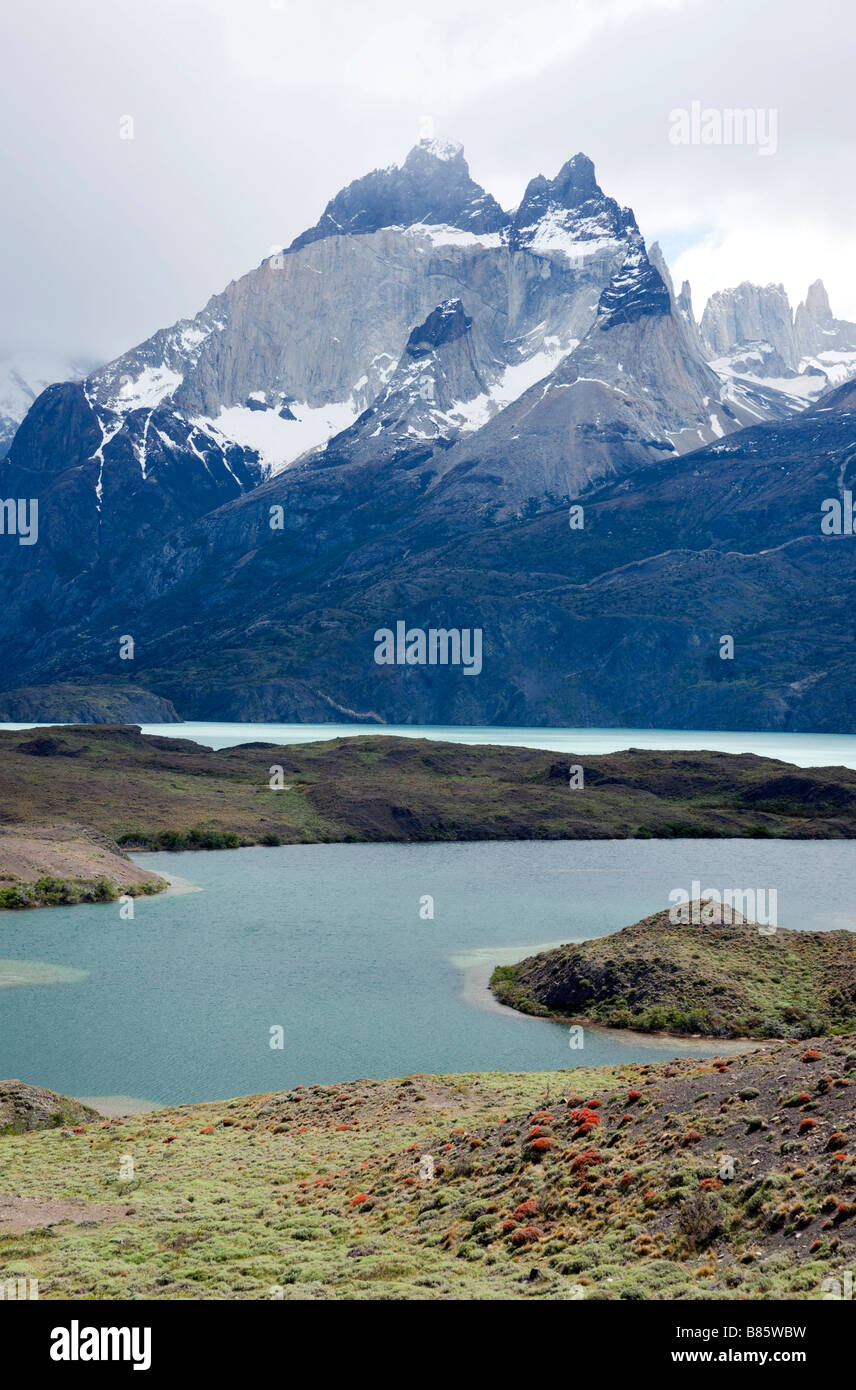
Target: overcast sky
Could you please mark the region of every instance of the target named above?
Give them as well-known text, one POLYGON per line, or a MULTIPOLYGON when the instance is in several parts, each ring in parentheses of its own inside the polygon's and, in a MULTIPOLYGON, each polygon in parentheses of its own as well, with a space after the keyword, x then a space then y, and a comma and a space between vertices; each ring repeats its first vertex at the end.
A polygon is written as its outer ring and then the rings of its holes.
POLYGON ((511 208, 534 173, 552 174, 578 149, 592 157, 603 190, 634 209, 648 243, 658 238, 677 279, 690 278, 697 314, 711 291, 743 280, 783 281, 795 305, 813 278, 824 278, 836 314, 856 320, 853 62, 856 8, 847 0, 490 0, 83 0, 0 0, 3 150, 0 279, 0 352, 108 359, 185 315, 317 219, 329 196, 369 169, 402 161, 429 117, 437 135, 463 141, 473 177, 511 208), (669 113, 698 101, 704 107, 776 110, 777 150, 766 157, 753 146, 674 145, 669 139, 669 113), (134 139, 120 139, 120 120, 133 117, 134 139))

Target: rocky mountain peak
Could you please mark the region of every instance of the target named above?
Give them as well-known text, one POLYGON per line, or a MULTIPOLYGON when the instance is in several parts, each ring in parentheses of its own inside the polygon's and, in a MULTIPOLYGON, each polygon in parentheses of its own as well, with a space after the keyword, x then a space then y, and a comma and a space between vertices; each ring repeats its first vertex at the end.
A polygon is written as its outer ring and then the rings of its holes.
POLYGON ((404 168, 432 168, 432 161, 439 161, 456 165, 464 171, 466 177, 470 176, 464 155, 463 145, 455 141, 430 137, 421 139, 411 150, 405 160, 404 168))
POLYGON ((601 327, 607 329, 622 323, 633 323, 645 316, 669 315, 671 311, 671 300, 669 289, 659 271, 649 260, 640 237, 638 245, 632 248, 621 267, 601 293, 598 305, 598 322, 601 327))
POLYGON ((418 224, 449 226, 477 233, 497 232, 508 224, 508 216, 493 197, 471 178, 462 146, 450 141, 423 139, 410 151, 403 164, 373 171, 345 187, 329 202, 317 224, 297 237, 288 248, 292 253, 311 243, 331 236, 367 234, 388 227, 408 227, 418 224))
POLYGON ((856 325, 834 318, 823 282, 818 279, 809 288, 805 298, 793 315, 785 288, 780 284, 757 285, 747 282, 711 295, 701 320, 701 336, 707 357, 731 391, 735 383, 756 383, 766 392, 777 390, 797 410, 856 371, 856 325))
POLYGON ((551 180, 540 174, 530 180, 515 216, 515 225, 522 227, 540 219, 552 208, 576 209, 589 200, 604 197, 596 180, 594 165, 590 158, 579 152, 564 164, 555 178, 551 180))
POLYGON ((620 208, 614 199, 605 196, 596 179, 593 162, 585 154, 579 153, 566 162, 552 180, 540 174, 528 182, 523 198, 514 215, 509 233, 509 244, 512 250, 528 249, 540 254, 558 252, 580 264, 594 257, 603 261, 620 249, 628 236, 638 235, 638 228, 631 210, 620 208))
POLYGON ((804 301, 799 304, 795 317, 795 337, 799 352, 809 359, 811 370, 823 372, 833 385, 842 379, 842 374, 851 375, 856 365, 856 325, 835 318, 830 305, 828 295, 822 280, 818 279, 810 285, 804 301))

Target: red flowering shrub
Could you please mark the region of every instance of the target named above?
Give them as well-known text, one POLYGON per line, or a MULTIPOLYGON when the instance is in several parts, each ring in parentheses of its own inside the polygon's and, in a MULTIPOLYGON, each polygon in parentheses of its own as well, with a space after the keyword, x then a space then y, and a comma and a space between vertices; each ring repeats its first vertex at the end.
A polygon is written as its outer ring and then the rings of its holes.
POLYGON ((520 1247, 530 1243, 541 1239, 542 1233, 535 1227, 530 1225, 516 1228, 511 1236, 511 1242, 513 1246, 520 1247))
POLYGON ((808 1048, 801 1058, 802 1062, 806 1063, 818 1061, 823 1058, 823 1054, 817 1050, 809 1049, 808 1048))
POLYGON ((810 1117, 804 1117, 800 1122, 798 1129, 798 1133, 802 1134, 811 1130, 817 1126, 818 1121, 810 1117))
POLYGON ((502 1233, 506 1235, 511 1233, 517 1226, 517 1222, 510 1218, 506 1218, 502 1224, 502 1233))
POLYGON ((534 1112, 531 1118, 531 1124, 550 1124, 554 1123, 554 1119, 553 1115, 545 1111, 534 1112))
POLYGON ((627 1098, 627 1103, 633 1103, 642 1098, 642 1092, 638 1090, 629 1090, 627 1098))
POLYGON ((471 1138, 469 1146, 471 1150, 475 1150, 482 1146, 483 1142, 480 1138, 471 1138))
POLYGON ((572 1160, 571 1167, 571 1171, 577 1173, 585 1173, 589 1167, 596 1165, 603 1161, 603 1155, 598 1151, 594 1149, 587 1149, 580 1153, 572 1160))
POLYGON ((700 1185, 701 1189, 706 1191, 719 1189, 723 1187, 723 1183, 720 1179, 712 1177, 708 1177, 701 1180, 700 1185))
POLYGON ((586 1102, 585 1108, 592 1110, 600 1107, 602 1103, 599 1099, 595 1098, 586 1102))
POLYGON ((349 1131, 353 1129, 353 1126, 346 1124, 340 1124, 335 1127, 337 1131, 349 1131))
POLYGON ((542 1125, 536 1125, 531 1128, 527 1137, 530 1140, 540 1137, 550 1135, 552 1131, 549 1128, 542 1125))
POLYGON ((536 1215, 538 1208, 537 1200, 533 1199, 527 1199, 516 1207, 512 1214, 515 1221, 523 1221, 536 1215))
POLYGON ((532 1141, 531 1148, 539 1153, 547 1152, 553 1145, 554 1141, 552 1137, 546 1136, 536 1138, 532 1141))
POLYGON ((214 1130, 214 1125, 209 1125, 200 1129, 199 1133, 202 1134, 212 1133, 214 1130))
POLYGON ((686 1131, 680 1142, 683 1147, 698 1142, 702 1137, 701 1133, 695 1129, 691 1128, 686 1131))
POLYGON ((350 1200, 350 1205, 356 1205, 361 1204, 368 1200, 370 1194, 366 1193, 359 1193, 350 1200))
POLYGON ((619 1179, 619 1185, 622 1189, 626 1189, 634 1180, 634 1176, 630 1171, 626 1171, 619 1179))

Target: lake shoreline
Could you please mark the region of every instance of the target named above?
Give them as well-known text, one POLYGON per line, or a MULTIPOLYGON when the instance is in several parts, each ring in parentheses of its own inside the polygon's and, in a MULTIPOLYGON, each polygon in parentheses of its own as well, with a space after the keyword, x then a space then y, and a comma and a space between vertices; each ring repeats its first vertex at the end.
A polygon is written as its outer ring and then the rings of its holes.
POLYGON ((567 1025, 491 1007, 486 978, 496 960, 517 960, 547 943, 604 938, 605 951, 624 926, 667 903, 672 886, 700 877, 707 884, 771 882, 779 886, 780 926, 835 931, 851 900, 853 849, 848 843, 629 841, 289 846, 200 855, 164 853, 145 862, 169 879, 194 879, 203 892, 175 892, 135 903, 134 919, 120 919, 118 904, 3 917, 1 949, 18 984, 3 991, 4 1074, 44 1078, 67 1094, 86 1097, 122 1095, 173 1105, 356 1077, 387 1078, 407 1072, 523 1071, 663 1060, 669 1055, 741 1052, 752 1045, 722 1037, 673 1036, 668 1019, 648 1030, 585 1027, 584 1049, 571 1049, 567 1025), (22 962, 45 963, 24 979, 22 962), (88 973, 58 980, 57 968, 88 973), (480 972, 456 968, 464 961, 480 964, 480 972))
MULTIPOLYGON (((291 746, 259 742, 214 750, 183 738, 142 735, 138 726, 75 725, 34 732, 0 731, 0 800, 9 815, 0 842, 26 838, 30 879, 52 873, 71 837, 85 844, 87 854, 109 858, 107 880, 119 892, 136 878, 151 892, 159 883, 129 862, 130 852, 234 849, 288 844, 671 840, 693 839, 856 840, 856 771, 842 766, 807 769, 755 754, 634 748, 610 754, 556 753, 519 746, 492 746, 372 733, 291 746)), ((11 862, 5 869, 11 886, 24 880, 11 862)))
MULTIPOLYGON (((507 962, 499 956, 508 957, 509 948, 499 948, 491 963, 456 967, 468 977, 464 984, 464 996, 474 1007, 497 1011, 520 1020, 528 1019, 538 1022, 553 1023, 563 1027, 579 1027, 605 1037, 616 1037, 631 1045, 650 1046, 651 1041, 698 1043, 705 1055, 738 1055, 758 1050, 777 1040, 745 1037, 715 1038, 695 1033, 690 1034, 663 1030, 644 1031, 611 1027, 584 1015, 538 1014, 517 1009, 497 998, 490 986, 490 979, 496 966, 507 962), (483 991, 488 998, 480 998, 483 991)), ((535 955, 556 949, 557 943, 547 943, 525 948, 527 955, 535 955)), ((558 945, 577 944, 564 942, 558 945)))

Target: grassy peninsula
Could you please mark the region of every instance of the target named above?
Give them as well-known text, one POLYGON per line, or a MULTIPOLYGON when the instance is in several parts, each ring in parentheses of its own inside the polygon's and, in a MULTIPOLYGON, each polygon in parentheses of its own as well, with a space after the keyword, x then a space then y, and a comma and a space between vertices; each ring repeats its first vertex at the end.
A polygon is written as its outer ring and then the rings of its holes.
POLYGON ((816 932, 764 928, 717 903, 699 900, 680 909, 688 920, 671 921, 672 908, 663 910, 606 937, 565 945, 495 970, 490 983, 498 1000, 529 1014, 587 1021, 612 1027, 726 1038, 802 1037, 856 1030, 856 934, 845 930, 816 932))

